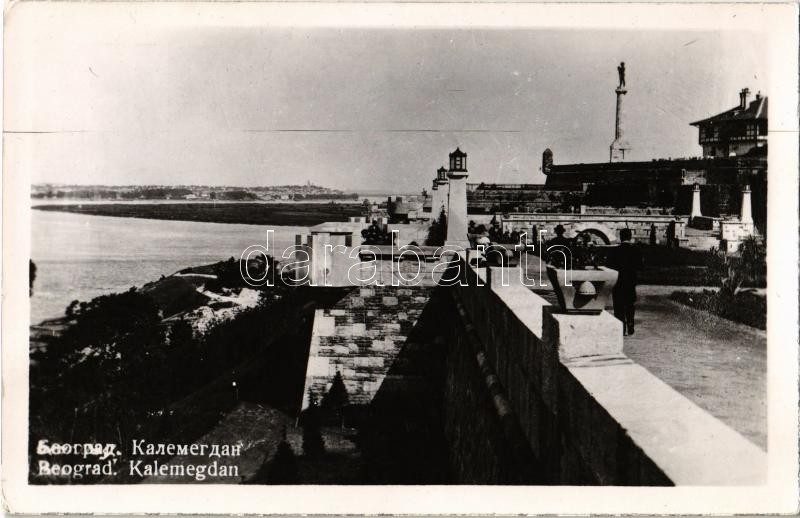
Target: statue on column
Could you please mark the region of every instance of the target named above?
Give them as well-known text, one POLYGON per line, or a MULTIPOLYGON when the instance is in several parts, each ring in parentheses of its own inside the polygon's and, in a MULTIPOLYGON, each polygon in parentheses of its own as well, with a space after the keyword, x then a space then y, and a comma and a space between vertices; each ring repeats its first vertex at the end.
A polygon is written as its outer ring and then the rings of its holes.
POLYGON ((625 63, 621 62, 619 66, 616 68, 618 68, 619 80, 619 84, 618 88, 622 89, 626 87, 625 80, 625 63))

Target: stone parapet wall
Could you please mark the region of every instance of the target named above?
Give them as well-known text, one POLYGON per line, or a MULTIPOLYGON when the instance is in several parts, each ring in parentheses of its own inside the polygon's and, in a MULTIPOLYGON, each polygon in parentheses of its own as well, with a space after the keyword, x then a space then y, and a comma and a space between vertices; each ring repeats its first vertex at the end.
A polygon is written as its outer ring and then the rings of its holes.
POLYGON ((451 449, 451 462, 457 481, 506 484, 511 483, 640 485, 723 485, 764 483, 766 478, 766 453, 622 354, 622 324, 606 312, 596 315, 558 315, 546 301, 521 285, 478 287, 485 279, 485 269, 464 268, 466 285, 450 288, 461 317, 452 323, 447 365, 448 389, 445 399, 446 433, 451 449), (521 433, 527 448, 521 449, 514 439, 521 433))
POLYGON ((620 230, 624 228, 631 229, 634 242, 650 243, 653 226, 655 229, 655 244, 666 244, 668 240, 668 233, 673 226, 676 238, 683 238, 687 219, 679 216, 652 214, 621 214, 617 213, 553 214, 518 213, 499 217, 501 229, 505 231, 528 232, 529 243, 534 241, 533 227, 536 226, 536 232, 546 231, 542 238, 545 242, 555 236, 555 227, 560 224, 565 228, 566 236, 570 238, 581 232, 587 231, 601 237, 608 244, 618 243, 620 230))

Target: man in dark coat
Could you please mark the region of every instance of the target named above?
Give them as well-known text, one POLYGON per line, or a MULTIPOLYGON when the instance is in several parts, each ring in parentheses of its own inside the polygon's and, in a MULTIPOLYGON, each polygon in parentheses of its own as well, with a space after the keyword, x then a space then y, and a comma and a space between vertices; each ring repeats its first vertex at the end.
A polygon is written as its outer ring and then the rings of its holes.
POLYGON ((561 258, 565 258, 571 254, 571 240, 565 237, 565 228, 559 223, 554 229, 555 235, 557 236, 545 243, 544 257, 549 261, 555 260, 559 262, 561 258), (567 249, 563 251, 562 247, 567 249), (561 254, 558 253, 560 249, 561 254))
POLYGON ((557 236, 550 240, 546 244, 547 248, 554 246, 565 246, 569 248, 572 242, 564 236, 565 232, 565 228, 559 223, 554 229, 555 235, 557 236))
POLYGON ((638 247, 631 243, 632 233, 630 229, 625 228, 620 231, 620 245, 612 249, 608 257, 607 266, 612 269, 617 270, 619 274, 617 282, 612 291, 615 317, 622 321, 625 336, 634 334, 634 319, 636 296, 637 272, 643 265, 642 254, 638 247))

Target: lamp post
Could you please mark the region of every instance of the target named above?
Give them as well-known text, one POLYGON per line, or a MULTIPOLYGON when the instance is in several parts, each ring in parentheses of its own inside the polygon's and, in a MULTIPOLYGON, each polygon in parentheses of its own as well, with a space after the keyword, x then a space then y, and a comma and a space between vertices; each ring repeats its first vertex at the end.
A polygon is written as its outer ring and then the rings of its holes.
POLYGON ((232 387, 234 391, 234 399, 237 404, 239 400, 238 390, 238 386, 236 381, 232 381, 232 387))

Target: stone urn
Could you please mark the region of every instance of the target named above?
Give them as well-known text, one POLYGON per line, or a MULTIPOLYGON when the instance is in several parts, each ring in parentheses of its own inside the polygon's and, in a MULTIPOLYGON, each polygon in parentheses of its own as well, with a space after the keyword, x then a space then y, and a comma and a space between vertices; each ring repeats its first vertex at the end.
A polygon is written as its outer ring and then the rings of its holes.
POLYGON ((618 271, 603 267, 589 267, 585 269, 572 269, 568 271, 548 264, 547 271, 549 280, 556 294, 562 312, 574 314, 598 314, 602 312, 609 300, 613 288, 616 283, 618 275, 618 271), (566 285, 568 279, 571 285, 566 285))

